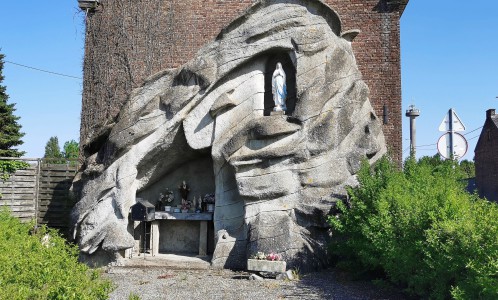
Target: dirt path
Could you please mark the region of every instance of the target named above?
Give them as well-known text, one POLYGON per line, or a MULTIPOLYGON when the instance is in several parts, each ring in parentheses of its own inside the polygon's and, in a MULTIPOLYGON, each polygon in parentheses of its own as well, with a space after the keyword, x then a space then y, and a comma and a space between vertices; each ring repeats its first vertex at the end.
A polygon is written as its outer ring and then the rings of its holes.
POLYGON ((114 282, 117 287, 109 299, 128 299, 131 294, 139 296, 141 300, 154 299, 261 299, 267 300, 274 299, 339 299, 343 300, 350 299, 406 299, 404 295, 396 291, 381 289, 369 282, 348 280, 334 270, 328 270, 304 275, 298 280, 277 280, 273 279, 257 280, 248 280, 249 273, 226 270, 178 270, 162 267, 111 267, 104 276, 114 282))

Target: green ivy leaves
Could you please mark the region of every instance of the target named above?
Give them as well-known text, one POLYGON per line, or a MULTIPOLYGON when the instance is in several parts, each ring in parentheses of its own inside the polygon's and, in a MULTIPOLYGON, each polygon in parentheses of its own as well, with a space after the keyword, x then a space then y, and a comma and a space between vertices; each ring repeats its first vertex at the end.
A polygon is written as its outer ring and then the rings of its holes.
POLYGON ((17 170, 29 168, 27 167, 31 166, 27 163, 23 161, 9 160, 0 160, 0 179, 4 181, 8 180, 9 179, 11 174, 15 173, 17 170))

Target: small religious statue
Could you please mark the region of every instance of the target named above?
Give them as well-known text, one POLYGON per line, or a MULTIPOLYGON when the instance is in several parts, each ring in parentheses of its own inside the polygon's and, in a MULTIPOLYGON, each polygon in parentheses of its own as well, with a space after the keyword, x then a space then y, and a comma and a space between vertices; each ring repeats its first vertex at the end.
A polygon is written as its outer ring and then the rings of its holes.
POLYGON ((202 212, 202 197, 200 194, 197 202, 195 205, 195 212, 198 213, 202 212))
POLYGON ((190 189, 188 185, 187 185, 185 180, 184 179, 180 187, 179 185, 179 190, 182 200, 187 200, 188 194, 190 191, 190 189))
POLYGON ((286 82, 286 75, 284 71, 280 62, 278 62, 275 70, 272 77, 272 89, 273 99, 275 104, 274 111, 287 111, 286 102, 287 93, 286 82))

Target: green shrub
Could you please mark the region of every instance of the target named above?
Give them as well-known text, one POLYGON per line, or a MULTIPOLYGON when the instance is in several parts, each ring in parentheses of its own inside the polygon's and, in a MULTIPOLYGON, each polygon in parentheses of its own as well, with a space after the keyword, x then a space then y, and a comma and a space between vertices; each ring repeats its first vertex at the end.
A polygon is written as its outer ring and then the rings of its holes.
POLYGON ((78 251, 77 247, 68 245, 62 237, 54 230, 43 227, 34 230, 32 224, 21 223, 17 218, 11 216, 7 210, 0 210, 0 299, 107 299, 112 287, 111 283, 100 279, 100 273, 96 270, 91 270, 85 265, 78 263, 77 259, 78 251))
POLYGON ((488 202, 466 192, 461 181, 462 173, 457 164, 451 161, 442 161, 438 164, 430 163, 426 160, 417 161, 411 160, 406 161, 403 170, 399 170, 386 158, 382 158, 372 170, 365 162, 358 175, 360 186, 349 190, 350 200, 349 205, 341 203, 338 206, 340 215, 329 217, 329 222, 334 230, 335 238, 331 245, 331 250, 344 265, 352 266, 361 272, 382 271, 392 282, 406 287, 409 292, 424 298, 443 299, 452 297, 456 299, 498 299, 498 205, 488 202))

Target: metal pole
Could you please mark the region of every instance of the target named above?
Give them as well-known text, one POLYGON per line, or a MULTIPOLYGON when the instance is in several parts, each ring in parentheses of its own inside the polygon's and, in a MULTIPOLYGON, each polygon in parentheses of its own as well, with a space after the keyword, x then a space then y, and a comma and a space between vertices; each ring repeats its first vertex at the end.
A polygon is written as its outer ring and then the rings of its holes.
POLYGON ((145 261, 146 249, 146 226, 147 228, 146 224, 146 221, 143 221, 142 223, 144 227, 143 245, 143 253, 144 259, 145 261))
POLYGON ((449 157, 452 159, 454 159, 454 139, 453 120, 453 109, 451 108, 448 113, 449 114, 448 118, 449 124, 449 134, 450 132, 449 145, 450 150, 449 157))
POLYGON ((410 150, 413 156, 415 157, 416 151, 415 146, 416 148, 416 126, 415 119, 416 118, 412 117, 410 119, 410 144, 411 142, 410 148, 411 146, 410 150))

